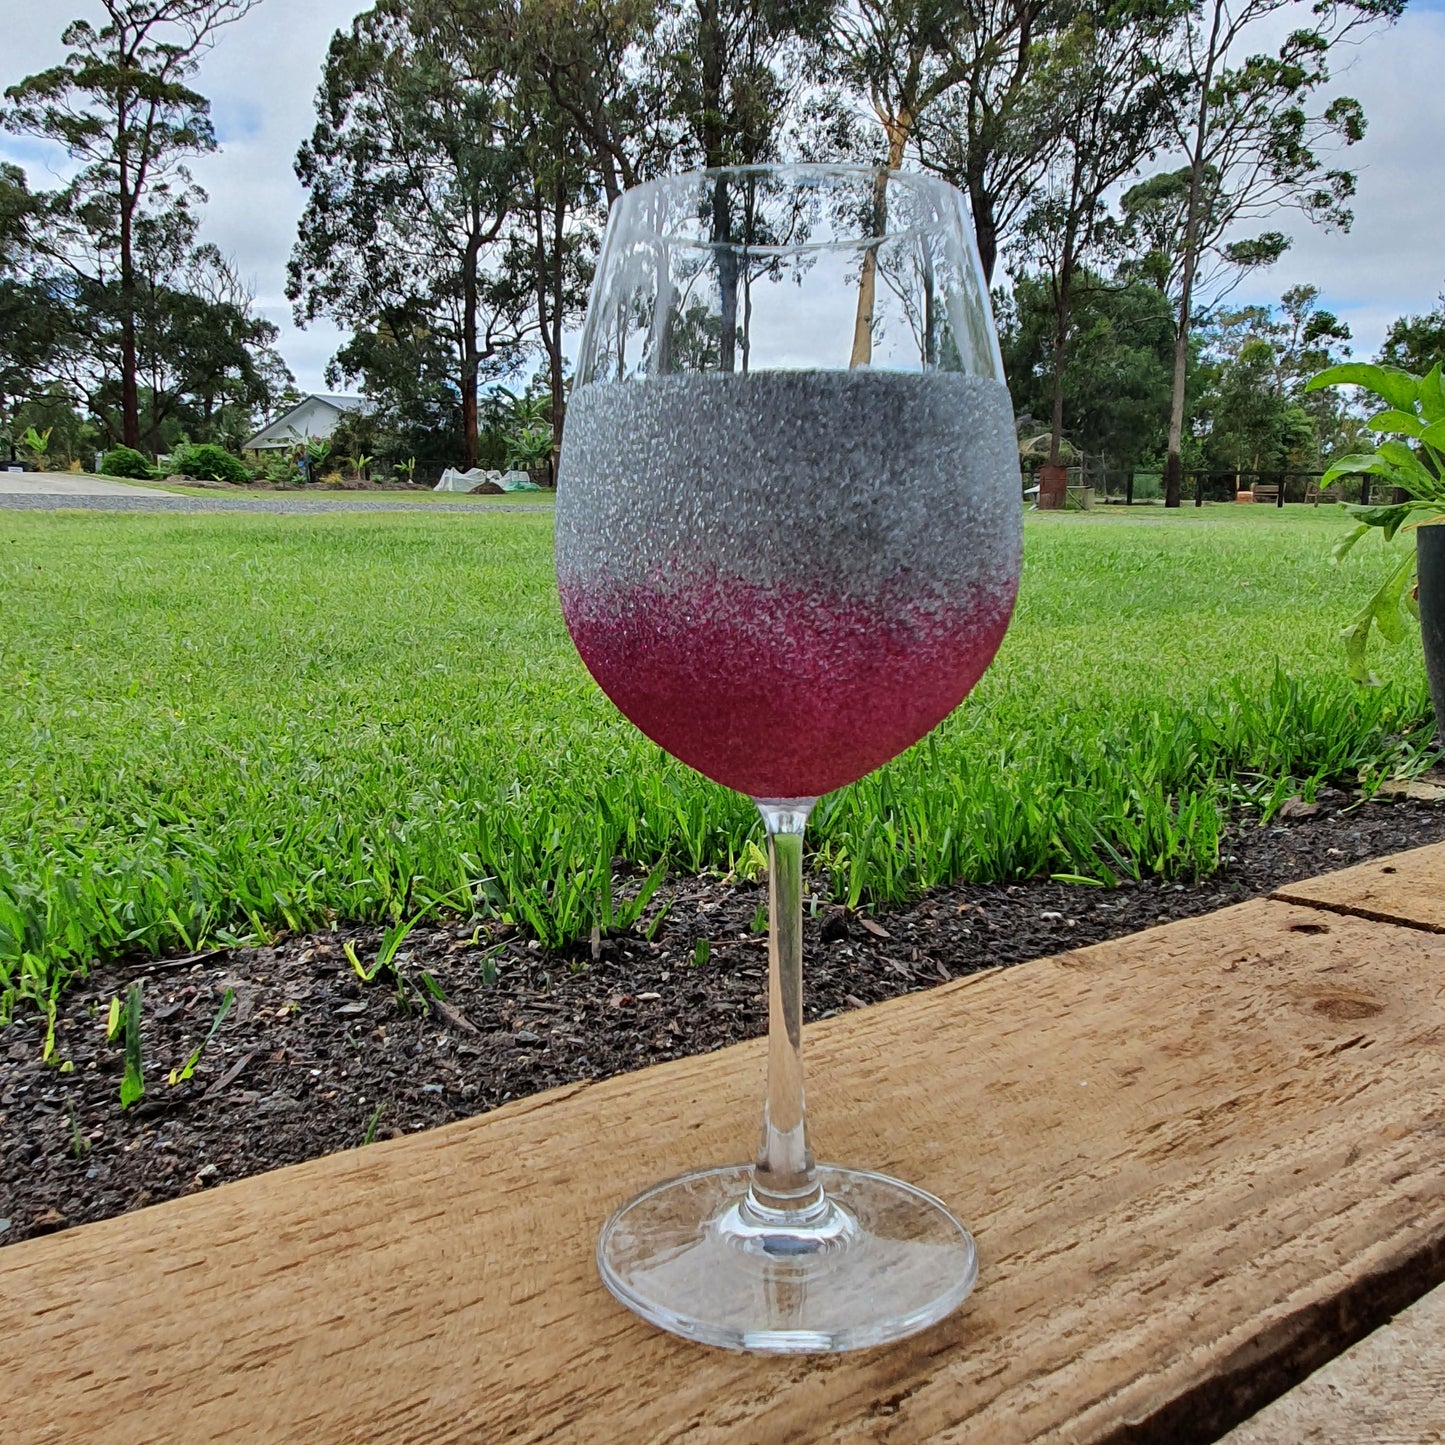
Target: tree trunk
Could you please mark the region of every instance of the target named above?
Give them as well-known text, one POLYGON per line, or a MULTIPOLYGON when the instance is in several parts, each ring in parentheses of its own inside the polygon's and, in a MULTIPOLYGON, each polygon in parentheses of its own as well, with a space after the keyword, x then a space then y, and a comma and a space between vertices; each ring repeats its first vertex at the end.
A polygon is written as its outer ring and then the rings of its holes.
MULTIPOLYGON (((876 302, 877 270, 877 246, 868 248, 863 259, 859 283, 859 293, 850 363, 853 368, 870 364, 872 352, 872 334, 876 302)), ((886 171, 878 171, 873 190, 873 236, 882 238, 887 232, 887 172, 900 168, 911 125, 911 117, 905 109, 895 116, 884 120, 889 146, 886 171)))
POLYGON ((464 252, 462 283, 463 293, 463 315, 461 345, 461 394, 463 463, 466 469, 472 469, 477 463, 479 436, 478 400, 479 357, 477 343, 477 263, 480 247, 478 235, 474 229, 464 252))
MULTIPOLYGON (((698 7, 701 84, 699 130, 705 168, 716 169, 725 166, 730 158, 727 152, 729 138, 722 121, 727 58, 718 0, 702 0, 698 7)), ((717 249, 714 253, 720 297, 719 370, 727 374, 736 370, 739 261, 733 247, 730 185, 721 175, 713 183, 711 237, 717 249)))
POLYGON ((1200 227, 1199 207, 1205 161, 1213 71, 1217 60, 1218 40, 1224 13, 1224 0, 1214 0, 1212 29, 1204 74, 1202 79, 1192 155, 1184 240, 1184 263, 1181 279, 1181 294, 1176 333, 1165 483, 1165 506, 1179 507, 1182 478, 1182 436, 1193 286, 1197 270, 1200 227))
POLYGON ((121 356, 121 395, 122 441, 125 446, 139 450, 141 443, 138 391, 138 354, 136 328, 136 285, 133 250, 133 198, 127 194, 127 184, 123 176, 121 185, 120 228, 121 356))
POLYGON ((1191 275, 1186 282, 1176 334, 1165 477, 1165 507, 1178 508, 1181 502, 1182 472, 1182 435, 1189 340, 1188 319, 1189 296, 1192 280, 1191 275))
POLYGON ((978 250, 986 287, 990 287, 994 270, 997 262, 998 242, 997 229, 992 196, 980 186, 970 186, 970 199, 978 250))
POLYGON ((738 257, 732 245, 731 222, 731 204, 728 182, 719 175, 713 187, 713 239, 717 247, 715 253, 720 294, 719 370, 731 374, 736 368, 736 350, 738 303, 738 257))
POLYGON ((552 245, 553 251, 551 278, 552 291, 548 347, 553 443, 551 462, 551 482, 556 485, 564 429, 566 402, 563 370, 562 325, 565 308, 565 229, 567 198, 563 181, 559 178, 554 196, 552 245))

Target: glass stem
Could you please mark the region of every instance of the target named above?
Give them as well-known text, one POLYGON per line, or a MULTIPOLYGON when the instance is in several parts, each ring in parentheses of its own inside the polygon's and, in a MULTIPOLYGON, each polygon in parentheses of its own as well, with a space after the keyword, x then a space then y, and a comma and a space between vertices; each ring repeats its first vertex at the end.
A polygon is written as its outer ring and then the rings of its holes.
POLYGON ((816 799, 757 801, 768 836, 770 907, 769 975, 769 1030, 767 1092, 762 1132, 749 1203, 758 1211, 815 1212, 824 1204, 807 1139, 801 1035, 802 1019, 802 854, 805 825, 816 799))

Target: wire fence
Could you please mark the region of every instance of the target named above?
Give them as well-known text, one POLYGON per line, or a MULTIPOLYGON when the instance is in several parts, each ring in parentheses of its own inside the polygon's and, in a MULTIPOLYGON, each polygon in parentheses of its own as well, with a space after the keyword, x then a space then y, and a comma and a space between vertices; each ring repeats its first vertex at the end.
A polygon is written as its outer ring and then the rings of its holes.
MULTIPOLYGON (((1322 490, 1323 471, 1187 471, 1181 481, 1181 502, 1186 505, 1208 502, 1249 502, 1274 505, 1331 503, 1335 501, 1364 502, 1384 500, 1377 480, 1372 494, 1370 476, 1346 477, 1322 490)), ((1150 504, 1164 500, 1164 479, 1161 473, 1086 465, 1069 469, 1068 482, 1071 506, 1150 504)))

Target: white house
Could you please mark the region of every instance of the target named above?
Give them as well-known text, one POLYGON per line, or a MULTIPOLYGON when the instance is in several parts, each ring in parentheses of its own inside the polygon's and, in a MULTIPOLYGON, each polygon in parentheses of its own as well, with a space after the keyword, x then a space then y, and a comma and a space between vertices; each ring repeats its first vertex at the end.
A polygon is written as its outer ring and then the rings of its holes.
POLYGON ((300 440, 330 438, 342 418, 346 414, 367 414, 373 405, 364 398, 355 396, 311 394, 283 414, 274 419, 244 443, 243 451, 257 451, 288 448, 300 440))

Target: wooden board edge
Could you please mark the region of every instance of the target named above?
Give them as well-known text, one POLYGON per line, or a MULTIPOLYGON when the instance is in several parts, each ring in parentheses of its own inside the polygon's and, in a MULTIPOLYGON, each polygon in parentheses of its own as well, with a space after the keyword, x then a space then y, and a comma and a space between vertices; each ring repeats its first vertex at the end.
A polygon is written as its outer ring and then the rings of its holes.
POLYGON ((1255 1336, 1231 1349, 1207 1378, 1196 1382, 1145 1413, 1130 1418, 1101 1434, 1087 1436, 1092 1445, 1210 1445, 1266 1407, 1445 1282, 1445 1225, 1442 1221, 1424 1235, 1402 1234, 1382 1248, 1380 1257, 1337 1292, 1328 1292, 1325 1281, 1318 1281, 1306 1297, 1290 1303, 1255 1336))

